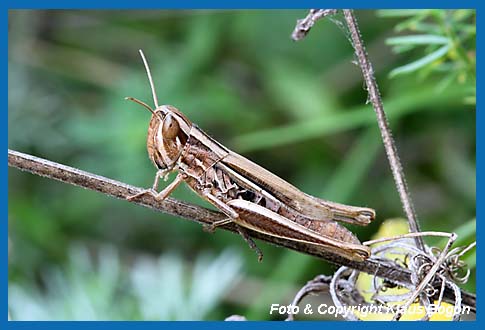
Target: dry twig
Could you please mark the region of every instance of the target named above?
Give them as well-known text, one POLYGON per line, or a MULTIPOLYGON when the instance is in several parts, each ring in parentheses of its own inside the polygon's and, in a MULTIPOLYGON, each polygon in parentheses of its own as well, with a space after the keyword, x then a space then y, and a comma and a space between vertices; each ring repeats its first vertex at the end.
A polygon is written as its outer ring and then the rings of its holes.
MULTIPOLYGON (((372 104, 376 114, 378 123, 386 153, 396 185, 409 225, 410 231, 416 233, 420 231, 415 210, 411 198, 395 143, 390 129, 374 74, 373 68, 366 51, 357 22, 352 10, 344 9, 343 12, 346 24, 350 32, 350 36, 357 59, 358 64, 362 71, 368 94, 369 99, 372 104)), ((294 40, 301 40, 307 35, 310 29, 318 20, 334 14, 338 11, 334 9, 311 9, 308 15, 303 20, 298 20, 292 36, 294 40)), ((414 238, 417 246, 420 250, 425 251, 424 244, 422 237, 418 236, 414 238)))

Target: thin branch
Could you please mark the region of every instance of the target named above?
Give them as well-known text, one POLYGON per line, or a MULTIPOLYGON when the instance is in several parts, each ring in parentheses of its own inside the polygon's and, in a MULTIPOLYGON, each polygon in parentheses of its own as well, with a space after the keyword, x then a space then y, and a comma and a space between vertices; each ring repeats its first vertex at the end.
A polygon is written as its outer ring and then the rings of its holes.
MULTIPOLYGON (((88 189, 100 192, 106 195, 125 200, 129 197, 144 190, 143 188, 136 187, 77 169, 30 155, 8 149, 8 162, 9 166, 41 176, 88 189)), ((377 276, 396 284, 412 284, 411 272, 393 263, 385 263, 370 259, 363 262, 351 261, 303 243, 295 242, 266 235, 248 230, 251 236, 257 239, 319 258, 340 266, 345 266, 377 276)), ((152 196, 147 194, 136 201, 127 201, 165 213, 182 217, 199 223, 208 224, 226 217, 221 213, 198 206, 169 198, 162 202, 155 200, 152 196)), ((463 304, 469 306, 474 310, 476 305, 476 296, 462 290, 463 304)), ((237 233, 235 226, 228 224, 219 228, 237 233)), ((445 293, 445 298, 453 302, 454 294, 448 289, 445 293)))
POLYGON ((292 34, 292 40, 298 41, 304 38, 309 32, 313 26, 318 20, 323 18, 327 16, 335 14, 338 11, 335 9, 310 9, 309 14, 303 19, 297 21, 297 24, 292 34))
MULTIPOLYGON (((375 77, 373 68, 366 51, 357 22, 352 10, 344 9, 343 12, 346 23, 349 29, 353 47, 366 84, 369 97, 375 111, 385 150, 402 204, 405 213, 409 223, 410 232, 416 233, 420 232, 417 216, 415 211, 397 150, 389 125, 375 77)), ((312 9, 305 19, 298 20, 292 36, 296 40, 300 40, 307 34, 316 21, 337 12, 335 9, 312 9)), ((425 251, 423 240, 421 236, 414 237, 416 245, 420 250, 425 251)))
POLYGON ((364 245, 370 246, 379 243, 398 240, 398 239, 409 238, 413 238, 417 236, 424 236, 445 237, 451 237, 453 234, 445 232, 427 231, 423 232, 413 233, 411 233, 393 236, 391 237, 385 237, 373 240, 369 240, 362 243, 364 245))
MULTIPOLYGON (((344 16, 350 31, 354 49, 358 59, 359 65, 362 71, 367 88, 370 100, 376 113, 379 127, 388 159, 401 201, 406 215, 408 219, 410 231, 416 233, 420 232, 417 216, 412 201, 398 153, 389 125, 375 77, 373 68, 366 51, 359 29, 357 22, 352 10, 343 10, 344 16)), ((415 236, 416 246, 425 252, 422 236, 415 236)))

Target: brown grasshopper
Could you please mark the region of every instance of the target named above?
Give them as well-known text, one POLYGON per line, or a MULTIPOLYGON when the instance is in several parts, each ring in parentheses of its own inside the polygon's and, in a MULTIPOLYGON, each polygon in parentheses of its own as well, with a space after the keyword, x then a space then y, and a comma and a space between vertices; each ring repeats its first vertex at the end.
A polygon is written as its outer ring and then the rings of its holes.
POLYGON ((148 130, 147 145, 149 157, 158 170, 152 188, 127 198, 131 200, 148 193, 158 200, 164 200, 183 181, 195 192, 225 214, 228 218, 204 227, 212 232, 219 226, 234 222, 241 235, 258 254, 259 260, 263 259, 262 254, 246 231, 248 229, 268 235, 312 245, 351 260, 362 261, 370 256, 369 248, 361 244, 354 234, 334 221, 363 225, 368 225, 375 217, 375 211, 369 208, 357 207, 340 204, 317 198, 304 193, 272 173, 225 147, 209 136, 189 120, 182 112, 170 105, 159 106, 150 69, 141 49, 140 53, 146 69, 155 105, 155 110, 143 102, 131 97, 125 98, 142 105, 152 113, 148 130), (159 192, 157 190, 160 178, 167 179, 167 175, 174 170, 179 174, 166 188, 159 192))

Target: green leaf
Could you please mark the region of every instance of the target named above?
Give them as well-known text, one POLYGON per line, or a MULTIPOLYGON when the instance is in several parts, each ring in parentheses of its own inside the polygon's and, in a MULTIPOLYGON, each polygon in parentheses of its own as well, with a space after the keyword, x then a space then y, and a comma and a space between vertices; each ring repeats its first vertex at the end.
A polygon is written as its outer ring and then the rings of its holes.
MULTIPOLYGON (((462 225, 456 228, 453 232, 457 234, 457 240, 454 242, 453 247, 466 246, 472 242, 476 240, 476 218, 473 218, 462 225)), ((463 257, 469 268, 471 269, 475 268, 476 264, 476 247, 470 251, 466 253, 463 257)), ((441 240, 437 246, 445 246, 449 239, 446 238, 441 240)))
MULTIPOLYGON (((458 235, 458 236, 457 240, 456 240, 454 245, 457 246, 465 244, 470 241, 471 241, 475 240, 476 236, 476 218, 473 218, 462 225, 456 228, 456 229, 452 231, 458 235)), ((446 243, 447 239, 443 240, 443 243, 447 244, 446 243)))
POLYGON ((422 45, 437 44, 441 45, 448 44, 451 42, 448 38, 443 36, 437 35, 425 34, 427 35, 412 35, 389 38, 385 41, 387 45, 400 45, 407 44, 422 45))
POLYGON ((397 54, 401 54, 412 50, 416 48, 419 45, 411 44, 400 44, 402 45, 397 45, 393 46, 393 52, 397 54))
POLYGON ((354 144, 337 170, 333 174, 322 192, 321 197, 328 199, 342 202, 350 199, 353 193, 358 189, 358 185, 361 183, 382 147, 380 135, 377 127, 371 126, 363 133, 359 137, 354 144))
POLYGON ((398 9, 396 10, 381 10, 377 11, 378 16, 383 17, 412 17, 417 15, 421 15, 423 14, 423 10, 419 9, 398 9))
POLYGON ((447 54, 451 46, 449 43, 433 52, 418 60, 410 63, 406 65, 396 68, 390 72, 389 76, 392 77, 402 74, 413 72, 437 60, 447 54))
MULTIPOLYGON (((237 137, 232 143, 235 149, 241 152, 251 151, 271 148, 340 132, 367 125, 375 124, 375 115, 368 104, 364 106, 360 106, 346 112, 339 111, 334 113, 308 119, 307 121, 294 123, 284 126, 275 127, 253 132, 237 137)), ((384 100, 384 104, 390 120, 398 118, 411 113, 422 110, 431 110, 436 109, 437 102, 443 105, 442 110, 453 104, 462 104, 465 87, 449 89, 438 98, 433 88, 410 91, 406 94, 384 100)))
POLYGON ((437 24, 424 22, 414 22, 406 24, 404 24, 405 22, 401 23, 403 24, 398 24, 395 28, 395 32, 400 32, 409 29, 409 30, 428 34, 435 34, 439 35, 442 31, 441 27, 437 24))

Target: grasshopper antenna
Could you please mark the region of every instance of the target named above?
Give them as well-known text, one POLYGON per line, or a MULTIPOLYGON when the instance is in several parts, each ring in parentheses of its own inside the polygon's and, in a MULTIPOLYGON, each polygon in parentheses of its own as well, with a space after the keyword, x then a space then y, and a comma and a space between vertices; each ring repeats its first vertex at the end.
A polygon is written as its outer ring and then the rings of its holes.
POLYGON ((139 52, 142 58, 146 70, 150 85, 154 101, 155 107, 158 108, 158 102, 156 93, 152 77, 149 66, 142 50, 140 48, 139 52))
POLYGON ((148 105, 144 102, 133 97, 125 97, 125 100, 133 101, 134 102, 141 105, 151 112, 154 115, 156 115, 155 111, 148 105))

